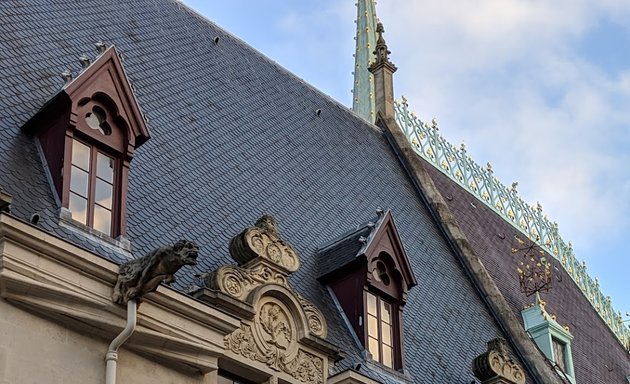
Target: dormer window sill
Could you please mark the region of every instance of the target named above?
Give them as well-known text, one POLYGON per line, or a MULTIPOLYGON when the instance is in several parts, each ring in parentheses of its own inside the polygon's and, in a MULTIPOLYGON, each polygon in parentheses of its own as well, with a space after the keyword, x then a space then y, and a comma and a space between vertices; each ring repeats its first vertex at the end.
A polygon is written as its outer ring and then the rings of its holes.
POLYGON ((129 258, 132 258, 131 251, 131 243, 125 236, 118 236, 117 238, 113 238, 76 220, 72 219, 72 213, 66 208, 61 207, 59 215, 59 224, 63 227, 68 229, 78 234, 86 237, 104 246, 112 249, 117 252, 122 252, 128 255, 129 258))
POLYGON ((363 353, 365 357, 365 363, 368 368, 374 371, 376 371, 389 376, 394 380, 401 383, 414 383, 413 378, 404 370, 399 371, 388 367, 381 363, 373 359, 370 353, 366 350, 364 350, 363 353))

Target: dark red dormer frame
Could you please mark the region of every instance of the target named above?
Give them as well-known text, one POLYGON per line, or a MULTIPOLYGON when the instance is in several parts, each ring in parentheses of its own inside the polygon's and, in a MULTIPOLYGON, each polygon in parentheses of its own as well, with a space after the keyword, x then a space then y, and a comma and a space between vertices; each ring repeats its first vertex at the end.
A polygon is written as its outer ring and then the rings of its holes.
POLYGON ((113 158, 115 162, 115 185, 113 194, 112 225, 111 237, 126 236, 128 174, 135 150, 150 138, 150 134, 115 47, 111 45, 74 79, 69 82, 32 118, 23 126, 24 130, 38 137, 50 174, 55 191, 63 208, 68 209, 70 183, 72 142, 76 139, 113 158), (112 134, 106 136, 88 126, 84 116, 95 106, 105 111, 112 134))
POLYGON ((403 344, 403 318, 402 313, 407 297, 408 291, 417 283, 390 210, 380 216, 364 245, 352 261, 321 277, 320 281, 329 285, 338 301, 357 336, 366 349, 368 337, 366 323, 367 313, 366 292, 370 292, 394 307, 394 355, 393 368, 398 370, 403 368, 404 355, 403 344), (386 284, 383 278, 378 278, 379 274, 374 272, 379 264, 383 265, 390 284, 386 284))

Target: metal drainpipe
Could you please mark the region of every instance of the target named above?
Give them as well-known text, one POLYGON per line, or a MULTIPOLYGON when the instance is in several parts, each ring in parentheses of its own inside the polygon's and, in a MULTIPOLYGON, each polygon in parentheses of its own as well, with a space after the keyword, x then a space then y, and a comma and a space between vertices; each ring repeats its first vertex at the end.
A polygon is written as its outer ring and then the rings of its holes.
POLYGON ((123 343, 129 338, 136 328, 137 314, 137 305, 136 300, 129 300, 127 304, 127 324, 123 330, 111 343, 105 357, 106 363, 106 369, 105 384, 116 384, 116 375, 118 355, 118 350, 123 343))

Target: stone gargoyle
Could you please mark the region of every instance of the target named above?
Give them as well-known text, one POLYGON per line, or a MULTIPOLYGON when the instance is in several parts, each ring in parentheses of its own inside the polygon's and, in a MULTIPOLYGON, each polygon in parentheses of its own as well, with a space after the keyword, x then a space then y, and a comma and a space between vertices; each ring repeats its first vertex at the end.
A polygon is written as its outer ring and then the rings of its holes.
POLYGON ((193 242, 186 240, 180 240, 172 246, 166 246, 158 248, 141 258, 124 263, 120 265, 119 274, 112 297, 113 301, 119 304, 125 304, 130 300, 136 300, 140 303, 145 294, 155 291, 161 283, 170 284, 176 280, 174 275, 183 265, 195 265, 198 254, 198 246, 193 242))

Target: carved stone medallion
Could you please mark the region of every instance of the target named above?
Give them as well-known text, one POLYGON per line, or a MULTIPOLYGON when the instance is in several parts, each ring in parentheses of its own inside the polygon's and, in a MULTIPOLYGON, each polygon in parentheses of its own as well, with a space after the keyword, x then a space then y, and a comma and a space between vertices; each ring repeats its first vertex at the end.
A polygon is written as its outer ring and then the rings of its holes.
POLYGON ((323 315, 316 306, 311 303, 302 296, 298 294, 298 299, 307 318, 307 321, 310 333, 317 336, 322 338, 326 338, 327 334, 327 328, 325 320, 323 315))
POLYGON ((252 325, 244 324, 241 328, 225 338, 225 345, 227 349, 234 353, 265 364, 275 371, 284 372, 303 382, 310 383, 323 383, 324 371, 324 363, 322 359, 299 348, 297 337, 297 327, 289 309, 282 303, 270 297, 262 297, 257 306, 257 314, 252 325))
POLYGON ((266 296, 259 301, 253 329, 254 338, 266 359, 266 363, 273 369, 277 370, 281 370, 282 364, 293 359, 297 351, 297 327, 289 311, 285 305, 266 296))

